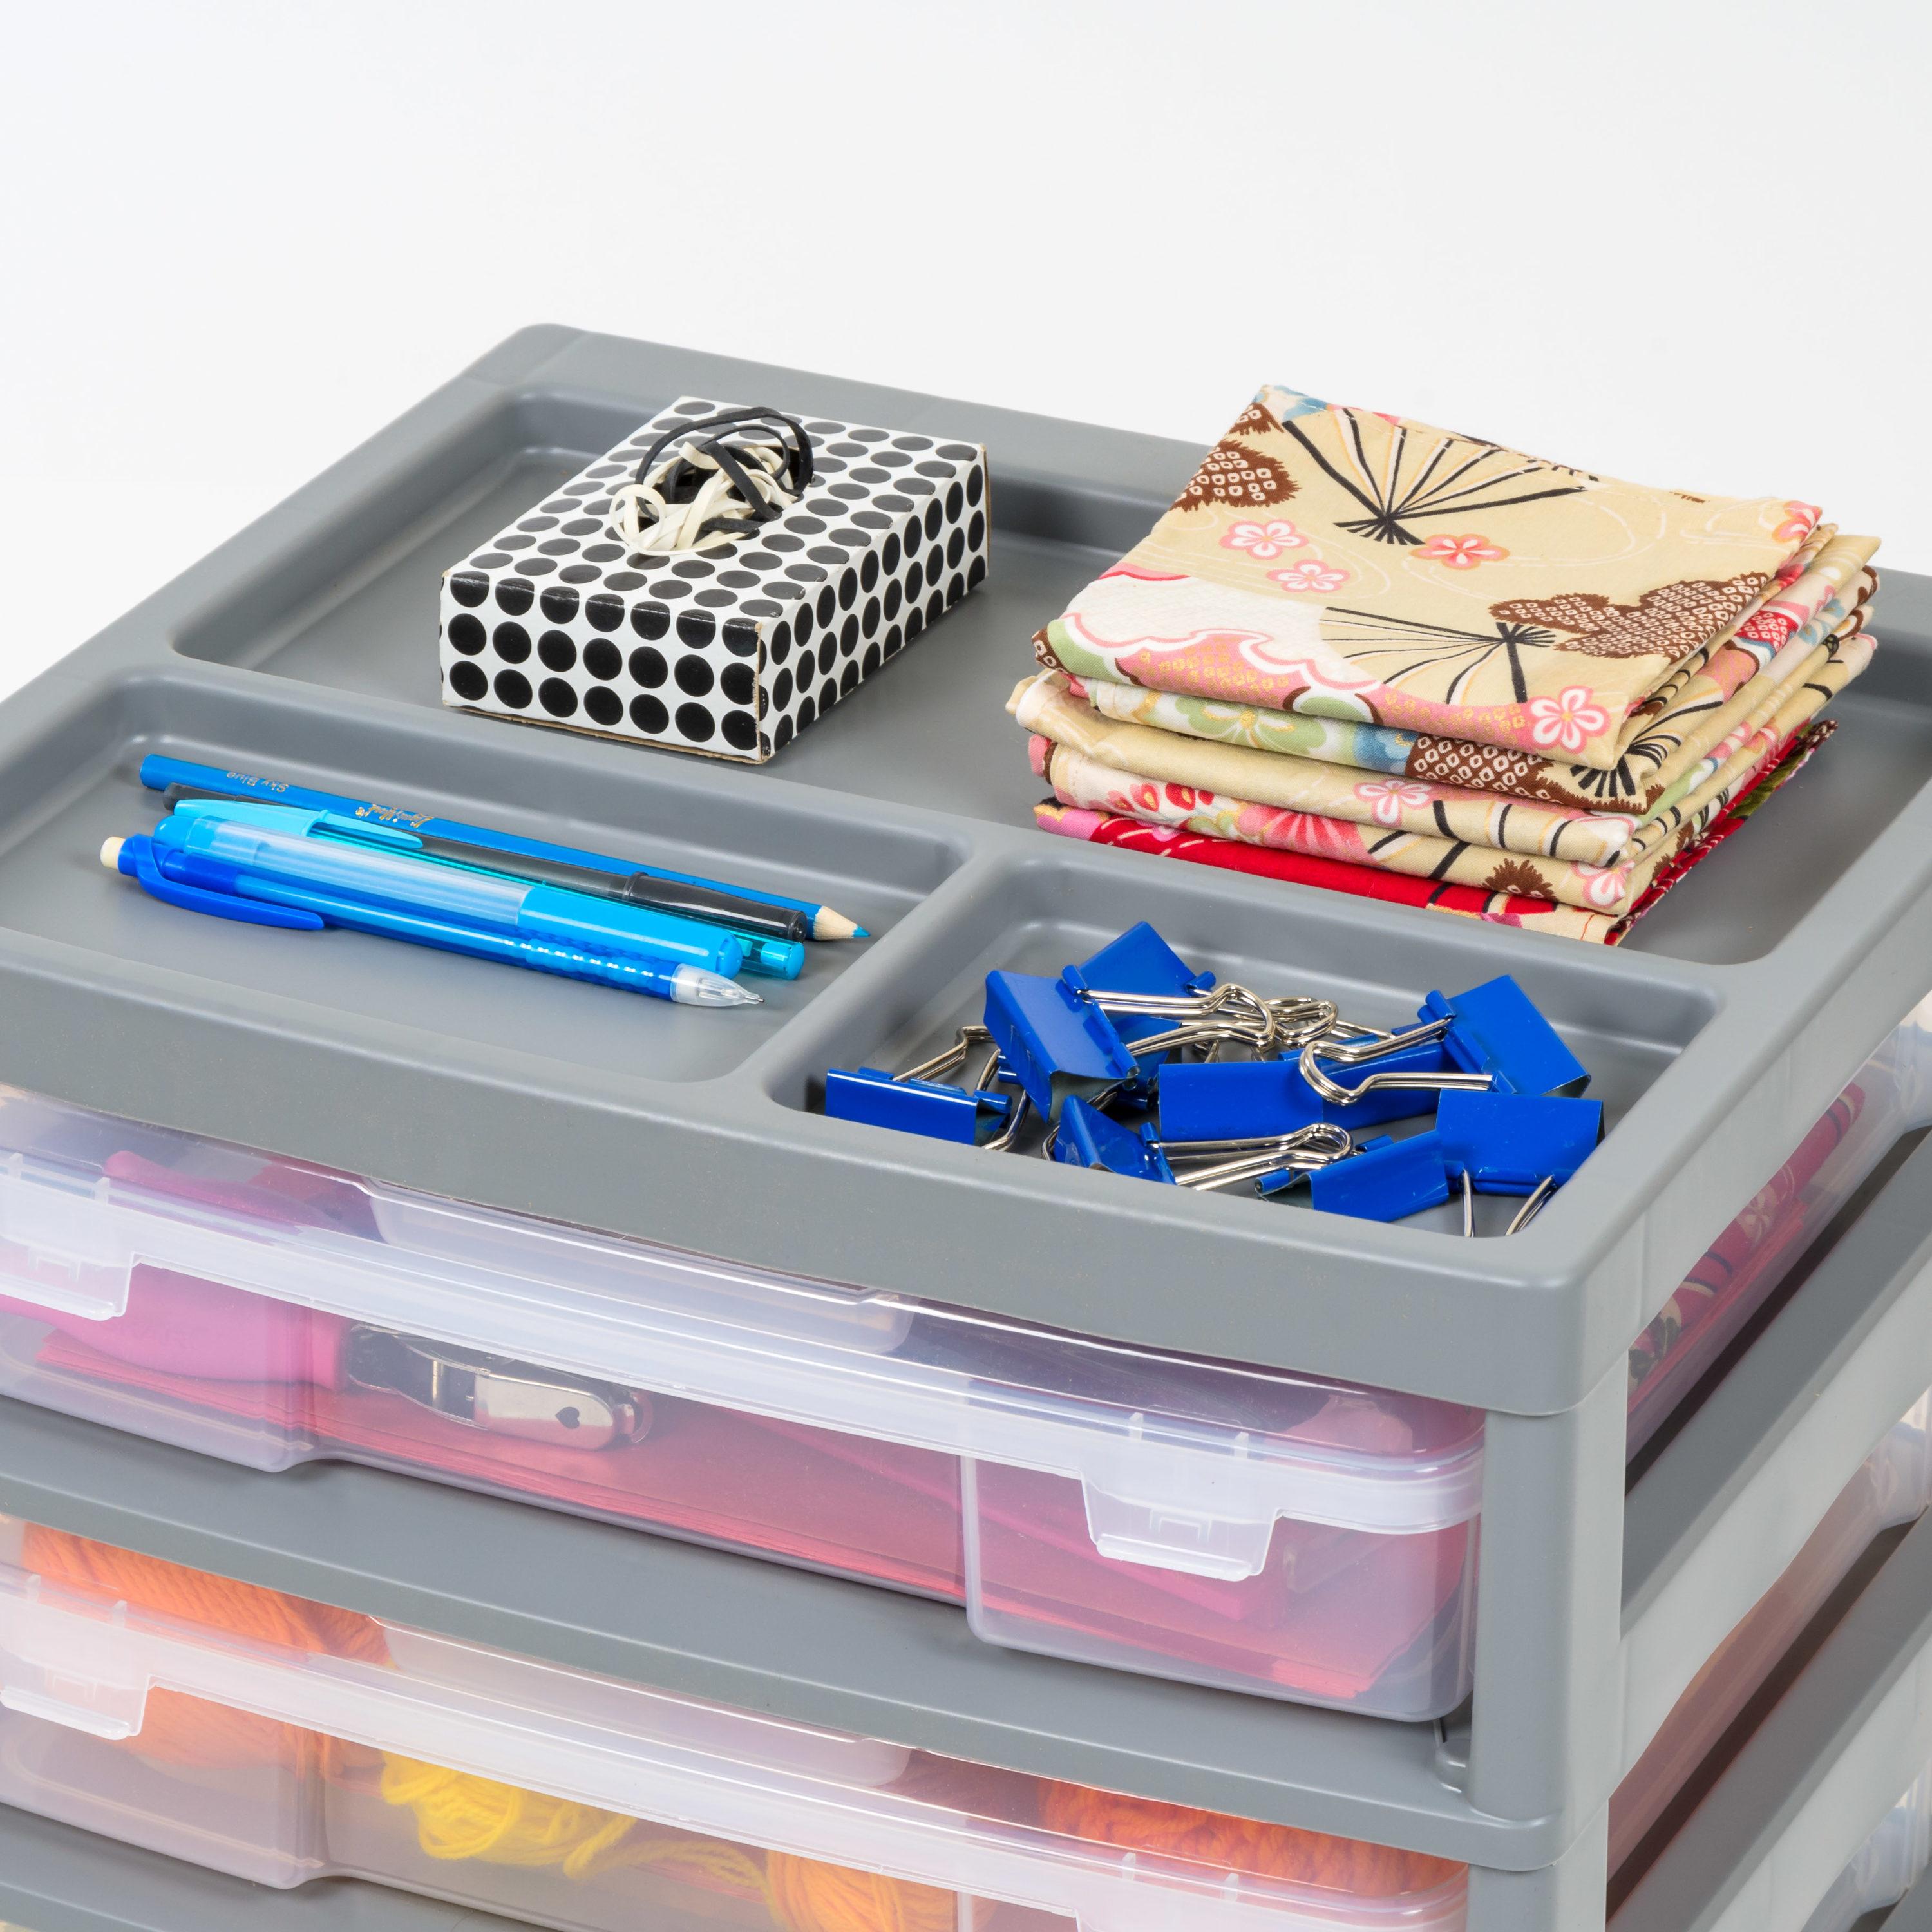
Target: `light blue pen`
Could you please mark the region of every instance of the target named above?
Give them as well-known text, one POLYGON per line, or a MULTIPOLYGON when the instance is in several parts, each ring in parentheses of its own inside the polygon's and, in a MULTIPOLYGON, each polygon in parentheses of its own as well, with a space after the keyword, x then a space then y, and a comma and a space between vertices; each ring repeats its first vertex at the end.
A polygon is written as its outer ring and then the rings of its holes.
POLYGON ((310 931, 333 925, 630 989, 683 1004, 722 1006, 762 1003, 727 976, 740 964, 743 949, 730 933, 545 885, 534 885, 410 856, 410 834, 316 810, 216 801, 184 802, 150 836, 107 841, 102 862, 139 881, 152 896, 190 910, 244 921, 310 931))

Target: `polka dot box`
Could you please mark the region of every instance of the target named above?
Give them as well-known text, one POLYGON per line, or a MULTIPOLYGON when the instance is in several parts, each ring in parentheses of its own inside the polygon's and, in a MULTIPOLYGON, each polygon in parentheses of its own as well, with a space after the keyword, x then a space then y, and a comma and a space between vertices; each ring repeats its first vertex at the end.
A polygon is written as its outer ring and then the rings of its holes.
POLYGON ((444 575, 439 646, 443 701, 458 707, 757 764, 770 758, 981 582, 987 569, 989 521, 986 451, 978 446, 814 418, 806 419, 817 474, 803 500, 778 520, 727 547, 667 558, 627 552, 608 526, 612 490, 634 476, 642 454, 664 429, 733 405, 716 400, 683 398, 444 575))

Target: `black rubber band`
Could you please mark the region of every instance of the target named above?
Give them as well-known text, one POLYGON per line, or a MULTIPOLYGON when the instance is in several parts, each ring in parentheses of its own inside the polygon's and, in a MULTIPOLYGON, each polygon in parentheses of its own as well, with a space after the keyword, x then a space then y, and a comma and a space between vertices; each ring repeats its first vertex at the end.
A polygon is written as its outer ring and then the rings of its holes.
MULTIPOLYGON (((784 458, 782 470, 788 493, 798 497, 810 488, 815 474, 810 439, 799 421, 770 406, 746 406, 679 424, 662 432, 640 460, 634 479, 640 486, 670 446, 694 443, 697 450, 724 465, 721 451, 729 447, 725 438, 754 426, 774 431, 773 441, 784 458)), ((744 477, 727 470, 736 487, 748 495, 744 477)), ((667 500, 676 500, 672 489, 664 490, 667 500)), ((675 471, 666 482, 681 479, 675 471)))

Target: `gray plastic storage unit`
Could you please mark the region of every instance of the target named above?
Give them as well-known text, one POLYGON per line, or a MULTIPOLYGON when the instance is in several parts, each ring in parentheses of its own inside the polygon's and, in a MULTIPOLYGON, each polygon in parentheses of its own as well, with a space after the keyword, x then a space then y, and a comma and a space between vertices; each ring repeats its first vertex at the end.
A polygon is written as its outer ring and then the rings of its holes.
POLYGON ((338 1466, 265 1479, 10 1406, 0 1422, 0 1507, 238 1576, 682 1690, 1031 1771, 1468 1859, 1472 1932, 1587 1924, 1601 1903, 1603 1804, 1682 1682, 1771 1581, 1884 1430, 1932 1380, 1922 1161, 1912 1161, 1828 1262, 1837 1291, 1800 1297, 1802 1343, 1753 1356, 1624 1497, 1624 1352, 1702 1250, 1932 980, 1932 586, 1888 578, 1874 669, 1838 702, 1845 742, 1616 952, 1042 838, 1030 828, 1022 743, 1000 708, 1034 627, 1150 524, 1191 471, 1184 446, 552 328, 520 334, 0 709, 0 1078, 62 1100, 434 1191, 870 1288, 930 1297, 1121 1340, 1369 1382, 1487 1411, 1474 1698, 1468 1724, 1404 1726, 1141 1680, 978 1646, 956 1610, 338 1466), (436 702, 434 593, 441 569, 578 464, 677 394, 759 400, 988 445, 995 547, 988 583, 764 770, 737 769, 445 712, 436 702), (812 1106, 828 1064, 907 1064, 970 1016, 988 967, 1055 968, 1143 917, 1198 962, 1268 990, 1333 994, 1353 1018, 1398 1021, 1427 992, 1512 972, 1592 1066, 1615 1125, 1606 1145, 1524 1234, 1464 1243, 1446 1220, 1390 1227, 1170 1190, 826 1120, 812 1106), (321 946, 188 917, 112 887, 92 853, 154 815, 134 770, 153 750, 664 860, 722 853, 751 882, 819 894, 881 936, 826 949, 749 1018, 626 1002, 375 941, 321 946))

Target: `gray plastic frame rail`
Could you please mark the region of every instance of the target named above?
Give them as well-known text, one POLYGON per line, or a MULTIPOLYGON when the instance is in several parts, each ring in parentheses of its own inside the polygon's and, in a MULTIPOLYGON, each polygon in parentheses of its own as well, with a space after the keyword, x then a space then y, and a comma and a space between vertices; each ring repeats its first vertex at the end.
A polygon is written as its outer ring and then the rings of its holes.
POLYGON ((1265 892, 1228 874, 1040 835, 1019 735, 1000 708, 1037 626, 1144 530, 1189 475, 1196 452, 1156 439, 546 326, 518 334, 0 706, 0 1077, 67 1099, 433 1190, 874 1288, 936 1296, 1116 1338, 1366 1381, 1531 1415, 1583 1404, 1736 1207, 1763 1182, 1932 975, 1932 586, 1893 575, 1878 606, 1885 649, 1839 706, 1858 742, 1804 775, 1808 808, 1778 812, 1778 834, 1736 840, 1617 952, 1298 886, 1265 892), (1362 1015, 1396 1020, 1426 991, 1513 971, 1595 1064, 1619 1124, 1578 1178, 1519 1237, 1461 1244, 1436 1228, 1358 1222, 1146 1185, 825 1119, 810 1104, 826 1066, 879 1060, 950 1033, 989 964, 1056 964, 1142 916, 1222 969, 1339 996, 1362 1015), (436 700, 434 593, 439 572, 568 470, 679 393, 774 398, 797 410, 985 441, 990 450, 996 548, 988 582, 766 767, 754 770, 443 710, 436 700), (372 940, 310 946, 144 905, 87 869, 98 836, 152 817, 132 772, 158 749, 554 832, 560 826, 824 884, 881 930, 866 949, 818 949, 808 977, 744 1023, 676 1010, 616 1014, 610 999, 372 940))
POLYGON ((386 1473, 330 1463, 274 1475, 250 1472, 13 1402, 0 1402, 0 1509, 160 1556, 578 1667, 1053 1777, 1384 1841, 1469 1862, 1474 1870, 1471 1932, 1540 1926, 1544 1900, 1601 1899, 1606 1798, 1703 1658, 1778 1575, 1876 1441, 1932 1382, 1932 1142, 1905 1160, 1623 1499, 1621 1376, 1564 1418, 1496 1418, 1485 1501, 1485 1586, 1473 1723, 1465 1730, 1391 1724, 997 1650, 977 1642, 952 1607, 386 1473), (1526 1532, 1592 1466, 1618 1472, 1555 1549, 1526 1532))

